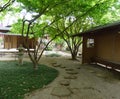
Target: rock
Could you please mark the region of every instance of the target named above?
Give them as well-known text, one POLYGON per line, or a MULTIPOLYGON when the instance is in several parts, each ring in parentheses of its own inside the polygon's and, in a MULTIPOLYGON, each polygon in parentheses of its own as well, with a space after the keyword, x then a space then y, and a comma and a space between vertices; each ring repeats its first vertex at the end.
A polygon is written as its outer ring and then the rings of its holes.
POLYGON ((60 97, 69 96, 71 95, 71 91, 66 87, 55 87, 52 91, 51 95, 52 93, 52 95, 60 97))
POLYGON ((53 64, 54 67, 60 67, 62 65, 60 64, 53 64))
POLYGON ((73 71, 75 69, 69 68, 64 69, 67 71, 73 71))
POLYGON ((64 66, 60 66, 60 68, 67 68, 64 66))
POLYGON ((70 82, 66 80, 62 80, 61 82, 60 80, 60 84, 65 86, 69 86, 70 82))
POLYGON ((78 74, 78 72, 76 71, 67 71, 68 74, 78 74))
POLYGON ((97 77, 106 78, 106 76, 102 74, 96 74, 97 77))
POLYGON ((79 88, 70 88, 70 91, 75 94, 78 93, 79 95, 79 88))
POLYGON ((54 62, 50 64, 52 64, 53 65, 58 63, 54 62))
POLYGON ((67 75, 63 77, 66 79, 77 79, 77 76, 71 75, 67 75))
POLYGON ((79 67, 77 67, 77 69, 82 69, 79 67))
POLYGON ((88 71, 91 73, 95 73, 96 72, 92 70, 88 71))

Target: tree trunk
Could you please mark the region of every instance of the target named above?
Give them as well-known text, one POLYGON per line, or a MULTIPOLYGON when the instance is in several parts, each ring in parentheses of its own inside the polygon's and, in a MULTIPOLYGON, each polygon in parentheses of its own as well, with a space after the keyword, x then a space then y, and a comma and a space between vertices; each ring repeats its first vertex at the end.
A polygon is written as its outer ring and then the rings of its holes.
POLYGON ((76 53, 73 53, 71 54, 72 60, 77 60, 77 54, 76 53))
POLYGON ((34 70, 38 70, 38 63, 36 62, 34 62, 33 65, 34 70))

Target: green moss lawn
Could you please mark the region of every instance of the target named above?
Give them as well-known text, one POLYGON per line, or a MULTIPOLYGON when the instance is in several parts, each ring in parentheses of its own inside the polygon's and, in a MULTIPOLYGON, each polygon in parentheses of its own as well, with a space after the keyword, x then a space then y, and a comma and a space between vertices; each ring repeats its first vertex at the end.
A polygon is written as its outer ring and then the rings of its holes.
POLYGON ((34 70, 32 66, 32 63, 28 62, 23 62, 25 63, 21 66, 16 63, 18 62, 13 61, 9 61, 7 62, 0 62, 0 99, 23 99, 25 93, 27 93, 39 88, 42 88, 44 84, 45 85, 47 85, 48 84, 56 78, 58 74, 58 71, 52 68, 48 67, 44 65, 40 65, 38 66, 38 70, 34 70))

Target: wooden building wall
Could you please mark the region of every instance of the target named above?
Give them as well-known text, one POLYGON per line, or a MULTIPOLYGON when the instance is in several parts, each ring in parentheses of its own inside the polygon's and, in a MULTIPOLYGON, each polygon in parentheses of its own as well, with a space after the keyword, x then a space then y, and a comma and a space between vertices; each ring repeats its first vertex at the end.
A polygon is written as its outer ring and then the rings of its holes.
MULTIPOLYGON (((19 46, 17 46, 18 48, 21 43, 25 49, 26 47, 26 37, 18 36, 17 40, 18 39, 17 45, 19 46)), ((37 39, 31 38, 32 39, 28 39, 29 44, 29 48, 35 48, 37 44, 37 39)))
POLYGON ((108 33, 110 34, 106 33, 103 35, 96 36, 96 45, 97 43, 96 48, 96 56, 107 60, 118 62, 120 62, 120 34, 116 33, 108 33))
POLYGON ((103 34, 98 33, 101 35, 88 36, 84 36, 83 39, 83 49, 82 53, 83 51, 82 63, 89 63, 91 62, 91 58, 94 57, 100 57, 100 58, 116 62, 120 62, 120 34, 118 33, 101 33, 103 34), (87 47, 87 39, 89 38, 94 38, 94 47, 88 48, 87 47))
POLYGON ((16 48, 17 44, 17 36, 5 35, 4 38, 4 48, 8 49, 12 48, 16 48))
POLYGON ((82 53, 82 63, 90 63, 91 61, 91 57, 94 57, 95 55, 95 48, 96 44, 94 44, 94 47, 89 47, 88 49, 87 44, 87 39, 89 38, 94 39, 94 37, 89 36, 91 37, 88 36, 84 36, 83 39, 82 53))
MULTIPOLYGON (((7 35, 5 35, 4 38, 4 48, 7 49, 13 48, 17 48, 21 45, 19 44, 22 44, 24 48, 26 44, 26 38, 21 36, 7 35)), ((31 39, 29 39, 29 48, 34 48, 36 46, 37 42, 37 40, 31 39)))

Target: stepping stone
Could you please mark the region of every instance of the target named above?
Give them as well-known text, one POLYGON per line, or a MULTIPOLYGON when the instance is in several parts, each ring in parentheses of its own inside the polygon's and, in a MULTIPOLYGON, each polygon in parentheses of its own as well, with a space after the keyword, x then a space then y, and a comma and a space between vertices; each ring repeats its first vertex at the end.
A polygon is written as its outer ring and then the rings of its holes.
POLYGON ((50 64, 52 64, 53 65, 58 63, 54 62, 50 64))
POLYGON ((70 91, 75 94, 78 93, 79 95, 79 88, 70 88, 70 91))
POLYGON ((79 67, 77 67, 77 69, 82 69, 79 67))
POLYGON ((73 71, 75 69, 69 68, 64 69, 67 71, 73 71))
POLYGON ((106 78, 106 76, 102 74, 96 74, 97 77, 106 78))
POLYGON ((65 73, 72 74, 78 74, 78 72, 76 71, 68 71, 65 73))
POLYGON ((71 95, 71 91, 66 87, 55 87, 52 91, 52 93, 51 94, 55 96, 61 97, 70 96, 71 95))
POLYGON ((66 80, 62 80, 61 82, 60 80, 60 84, 65 86, 69 86, 70 82, 66 80))
POLYGON ((67 68, 64 66, 60 66, 60 68, 67 68))
POLYGON ((52 66, 56 67, 60 67, 62 65, 60 64, 55 64, 52 66))
POLYGON ((63 77, 66 79, 77 79, 77 76, 71 75, 67 75, 63 77))
POLYGON ((95 71, 91 70, 88 71, 91 73, 95 73, 95 71))

